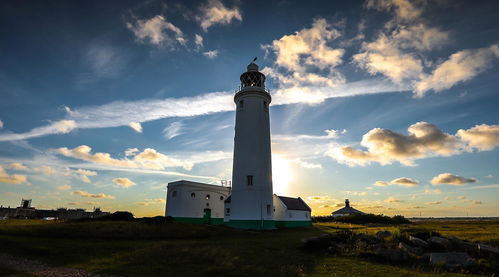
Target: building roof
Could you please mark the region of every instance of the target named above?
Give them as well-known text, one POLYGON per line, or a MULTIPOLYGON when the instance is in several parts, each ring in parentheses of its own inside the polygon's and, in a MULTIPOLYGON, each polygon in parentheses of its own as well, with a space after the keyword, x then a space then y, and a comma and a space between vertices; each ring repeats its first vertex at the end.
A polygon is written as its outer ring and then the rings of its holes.
POLYGON ((342 208, 336 211, 332 212, 332 215, 336 215, 351 214, 365 214, 365 213, 354 208, 350 207, 350 204, 348 199, 346 199, 345 202, 345 207, 342 208))
POLYGON ((311 209, 300 197, 296 198, 282 196, 278 196, 279 198, 284 204, 287 208, 289 210, 294 210, 311 211, 311 209))

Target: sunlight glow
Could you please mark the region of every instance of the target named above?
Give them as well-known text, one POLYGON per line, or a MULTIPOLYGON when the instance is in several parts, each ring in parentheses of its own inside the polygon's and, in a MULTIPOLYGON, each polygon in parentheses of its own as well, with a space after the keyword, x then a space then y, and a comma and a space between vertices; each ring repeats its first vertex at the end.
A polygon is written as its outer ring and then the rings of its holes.
POLYGON ((278 195, 286 195, 288 192, 289 183, 293 180, 293 174, 290 165, 289 161, 277 155, 272 155, 272 164, 273 186, 273 192, 278 195))

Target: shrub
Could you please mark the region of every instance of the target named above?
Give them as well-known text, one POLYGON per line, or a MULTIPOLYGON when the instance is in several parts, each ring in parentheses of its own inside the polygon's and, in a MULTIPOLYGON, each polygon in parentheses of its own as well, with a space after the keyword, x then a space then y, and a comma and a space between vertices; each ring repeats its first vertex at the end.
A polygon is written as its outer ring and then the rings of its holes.
POLYGON ((338 217, 328 216, 321 216, 313 217, 312 220, 314 222, 338 222, 356 224, 406 224, 411 222, 404 217, 400 215, 398 215, 391 217, 383 215, 367 214, 350 214, 352 215, 338 217))

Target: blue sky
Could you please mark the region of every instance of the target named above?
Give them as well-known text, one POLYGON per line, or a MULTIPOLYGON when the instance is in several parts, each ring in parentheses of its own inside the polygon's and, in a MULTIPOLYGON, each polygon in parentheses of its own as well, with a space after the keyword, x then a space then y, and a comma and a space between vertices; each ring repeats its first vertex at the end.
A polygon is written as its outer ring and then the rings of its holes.
POLYGON ((499 216, 499 101, 498 86, 499 32, 496 1, 415 1, 393 0, 344 1, 209 1, 123 1, 117 2, 87 1, 83 3, 63 1, 2 1, 0 7, 0 204, 16 206, 22 198, 33 198, 33 205, 40 208, 79 207, 90 209, 98 206, 105 210, 128 210, 139 216, 163 215, 166 183, 181 179, 215 183, 231 179, 234 120, 233 96, 241 73, 255 56, 272 95, 271 117, 274 189, 277 194, 302 197, 313 208, 314 214, 327 214, 341 206, 344 199, 349 198, 353 206, 368 212, 414 216, 499 216))

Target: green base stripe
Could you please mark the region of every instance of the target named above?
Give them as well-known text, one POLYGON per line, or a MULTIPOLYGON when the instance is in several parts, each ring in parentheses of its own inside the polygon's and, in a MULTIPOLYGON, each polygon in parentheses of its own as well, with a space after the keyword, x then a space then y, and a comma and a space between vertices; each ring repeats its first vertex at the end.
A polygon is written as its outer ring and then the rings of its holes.
POLYGON ((275 226, 278 228, 287 228, 304 227, 311 226, 312 224, 310 220, 306 221, 275 221, 275 226))
POLYGON ((181 222, 197 224, 208 224, 219 225, 224 224, 224 219, 222 218, 210 218, 210 219, 199 217, 201 218, 183 217, 174 217, 174 220, 181 222))
POLYGON ((230 227, 244 229, 260 229, 258 230, 267 229, 276 229, 275 222, 276 221, 270 220, 230 220, 229 222, 225 222, 226 225, 230 227))

